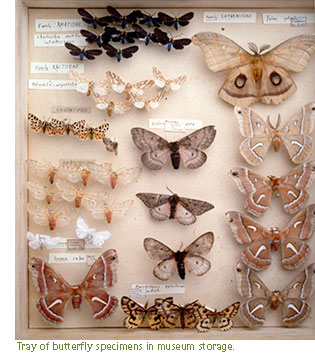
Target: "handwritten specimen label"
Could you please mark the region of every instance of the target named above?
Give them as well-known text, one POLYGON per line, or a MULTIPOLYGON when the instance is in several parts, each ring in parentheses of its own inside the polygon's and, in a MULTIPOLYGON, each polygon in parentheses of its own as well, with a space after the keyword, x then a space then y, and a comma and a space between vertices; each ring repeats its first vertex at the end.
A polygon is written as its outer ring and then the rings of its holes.
POLYGON ((149 119, 149 128, 154 129, 164 129, 165 131, 176 132, 183 132, 187 130, 196 130, 201 128, 202 126, 202 120, 197 120, 175 119, 149 119))
POLYGON ((280 24, 287 24, 293 26, 305 26, 308 24, 315 23, 315 14, 313 13, 264 13, 262 14, 263 20, 263 24, 267 25, 280 24))
POLYGON ((185 284, 132 284, 132 285, 129 292, 131 296, 136 297, 143 298, 148 295, 154 295, 175 294, 181 294, 185 293, 185 284))
POLYGON ((82 29, 87 29, 88 27, 89 26, 80 19, 36 19, 35 22, 35 31, 38 32, 54 32, 61 31, 59 32, 66 31, 78 31, 82 29))
POLYGON ((207 23, 256 23, 256 12, 204 12, 204 22, 207 23))
POLYGON ((90 114, 91 112, 91 107, 83 106, 52 106, 51 112, 54 113, 66 113, 70 114, 73 113, 90 114))
MULTIPOLYGON (((82 35, 78 33, 79 34, 35 34, 34 37, 34 46, 37 47, 63 47, 66 41, 67 42, 71 43, 79 47, 83 46, 82 47, 87 45, 87 43, 82 35)), ((67 50, 65 49, 65 51, 69 51, 67 50)))
POLYGON ((29 79, 29 89, 46 90, 75 90, 76 88, 76 83, 71 80, 60 80, 40 79, 29 79))
POLYGON ((51 63, 35 62, 31 62, 31 66, 30 71, 32 73, 47 73, 62 74, 70 72, 68 71, 70 70, 74 70, 80 73, 84 73, 84 64, 80 63, 51 63))

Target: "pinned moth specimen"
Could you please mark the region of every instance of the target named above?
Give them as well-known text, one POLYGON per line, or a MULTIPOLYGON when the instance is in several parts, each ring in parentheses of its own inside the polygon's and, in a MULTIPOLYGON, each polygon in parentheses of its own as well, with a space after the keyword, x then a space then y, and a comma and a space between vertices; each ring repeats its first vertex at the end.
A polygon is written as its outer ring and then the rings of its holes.
POLYGON ((101 199, 105 200, 108 196, 108 193, 104 192, 105 191, 99 192, 92 192, 80 189, 81 188, 76 187, 67 181, 59 178, 56 179, 56 185, 60 192, 60 196, 67 202, 74 202, 75 208, 79 208, 82 205, 86 207, 90 206, 94 200, 95 205, 101 199))
POLYGON ((111 45, 107 43, 103 43, 102 46, 106 51, 106 54, 111 57, 116 57, 117 61, 120 62, 122 58, 127 58, 125 59, 132 57, 134 53, 138 51, 139 47, 137 46, 132 46, 122 49, 119 48, 117 49, 111 45))
POLYGON ((73 183, 77 183, 81 181, 84 186, 86 186, 90 175, 90 171, 86 168, 83 166, 74 164, 70 164, 68 165, 64 165, 59 167, 58 174, 59 177, 67 180, 73 183))
POLYGON ((204 55, 207 66, 211 71, 218 72, 230 70, 230 72, 219 91, 219 96, 225 101, 233 105, 249 105, 255 102, 260 102, 270 104, 279 104, 292 95, 297 89, 296 85, 289 72, 301 72, 307 65, 315 48, 315 34, 304 34, 296 36, 282 43, 267 52, 271 45, 263 45, 259 48, 253 43, 248 43, 249 49, 253 54, 249 53, 230 39, 223 35, 213 32, 201 32, 193 36, 192 40, 195 45, 199 46, 204 55))
POLYGON ((111 38, 113 42, 119 42, 123 44, 125 44, 125 42, 130 43, 135 43, 135 38, 137 38, 136 32, 134 31, 129 31, 129 32, 123 29, 124 30, 117 30, 117 31, 116 35, 114 32, 111 36, 111 38))
POLYGON ((89 139, 102 140, 104 137, 109 128, 109 124, 107 122, 101 125, 96 127, 92 127, 86 124, 85 120, 81 120, 76 122, 71 125, 71 132, 79 139, 85 141, 89 139))
POLYGON ((168 298, 161 303, 161 309, 160 311, 164 318, 163 325, 167 328, 175 328, 178 321, 179 320, 182 329, 189 328, 195 328, 197 321, 196 314, 196 310, 200 305, 198 299, 191 303, 184 305, 185 306, 175 304, 172 298, 168 298))
POLYGON ((176 194, 169 195, 149 193, 137 193, 136 195, 150 210, 150 214, 152 218, 159 221, 163 221, 167 219, 175 219, 181 224, 185 225, 189 225, 195 223, 197 219, 196 217, 214 208, 214 206, 207 202, 188 198, 180 197, 176 194))
POLYGON ((69 134, 70 128, 70 126, 67 120, 61 121, 62 120, 52 119, 48 121, 42 120, 41 121, 38 117, 31 113, 28 114, 29 125, 31 130, 37 133, 40 132, 50 135, 62 135, 69 134))
POLYGON ((89 60, 94 60, 96 55, 97 56, 98 56, 102 54, 102 50, 98 49, 93 49, 87 50, 84 48, 80 48, 75 45, 71 43, 66 42, 65 45, 65 46, 69 51, 70 49, 70 54, 74 56, 78 56, 81 61, 85 58, 89 60))
POLYGON ((148 46, 151 41, 155 43, 158 43, 158 40, 155 34, 153 33, 148 32, 140 26, 137 24, 133 24, 132 26, 135 32, 137 38, 145 41, 145 45, 148 46))
POLYGON ((29 159, 30 160, 26 160, 26 163, 30 170, 31 169, 38 177, 43 178, 48 178, 49 182, 52 184, 56 175, 59 171, 58 167, 55 166, 48 162, 44 163, 40 163, 40 162, 35 160, 29 159))
POLYGON ((175 16, 172 16, 174 17, 168 15, 163 12, 158 12, 158 16, 162 23, 167 26, 173 26, 177 31, 179 26, 186 26, 188 25, 190 20, 194 17, 194 13, 193 12, 189 12, 179 17, 175 16))
POLYGON ((127 27, 129 24, 136 23, 138 18, 141 18, 142 14, 140 10, 133 10, 130 14, 126 15, 122 15, 118 10, 111 6, 107 6, 107 10, 111 16, 109 17, 113 20, 112 21, 118 24, 120 24, 123 29, 127 27))
POLYGON ((105 241, 111 237, 111 232, 109 231, 104 231, 96 232, 96 228, 89 228, 87 224, 82 217, 78 217, 76 224, 77 225, 76 232, 77 237, 81 239, 84 239, 86 244, 92 244, 95 246, 99 247, 103 245, 105 241))
POLYGON ((30 214, 33 221, 37 224, 43 226, 48 226, 50 230, 54 230, 56 226, 60 227, 68 226, 72 218, 71 212, 73 212, 73 209, 65 208, 60 208, 56 210, 52 210, 47 208, 41 207, 33 203, 27 203, 27 210, 30 214))
POLYGON ((37 304, 37 308, 44 319, 51 323, 56 324, 64 321, 64 311, 67 303, 70 299, 74 309, 79 309, 82 301, 82 297, 86 299, 92 312, 94 319, 103 319, 110 315, 118 303, 118 299, 110 294, 106 289, 111 287, 117 282, 117 265, 118 259, 116 250, 110 249, 106 251, 94 262, 82 283, 78 285, 71 285, 66 282, 64 278, 45 262, 38 258, 32 258, 30 262, 29 268, 32 274, 34 284, 41 296, 37 304))
POLYGON ((159 170, 171 160, 173 168, 177 170, 180 166, 180 162, 185 168, 196 169, 203 165, 207 161, 207 156, 203 151, 211 145, 216 135, 216 131, 213 126, 206 126, 188 135, 177 141, 169 142, 160 136, 152 132, 142 128, 133 128, 131 131, 132 138, 135 144, 143 153, 141 157, 142 163, 147 167, 153 170, 159 170))
POLYGON ((30 247, 35 250, 39 248, 41 249, 46 248, 48 249, 55 248, 57 244, 61 239, 60 237, 50 237, 49 235, 37 234, 38 233, 34 234, 32 232, 28 231, 26 234, 26 239, 27 237, 29 247, 30 247))
POLYGON ((107 151, 112 152, 116 155, 118 154, 118 145, 117 138, 113 137, 112 138, 108 138, 105 136, 104 135, 103 142, 105 146, 107 151))
POLYGON ((179 90, 182 84, 187 80, 187 76, 186 75, 182 75, 176 78, 171 80, 167 80, 162 73, 157 67, 153 67, 153 74, 155 79, 155 83, 158 89, 162 89, 167 92, 167 91, 171 90, 175 91, 179 90))
POLYGON ((159 107, 161 103, 165 96, 165 92, 161 91, 159 92, 158 92, 156 96, 150 99, 144 99, 140 97, 134 93, 130 93, 130 97, 133 104, 137 109, 141 109, 145 108, 148 111, 152 110, 150 109, 155 109, 159 107))
POLYGON ((114 220, 118 219, 125 215, 133 203, 133 200, 127 200, 122 202, 118 202, 114 201, 113 203, 109 204, 104 201, 100 202, 95 205, 91 202, 88 208, 92 216, 97 219, 102 220, 106 219, 107 223, 111 223, 113 219, 114 220))
POLYGON ((241 296, 245 297, 247 301, 240 306, 240 315, 245 324, 249 327, 254 328, 262 326, 265 322, 265 311, 270 308, 277 309, 281 303, 283 307, 283 314, 282 325, 288 327, 294 327, 298 325, 308 317, 311 312, 311 306, 305 301, 314 293, 315 263, 311 264, 303 271, 281 291, 279 290, 270 291, 258 276, 248 267, 242 263, 238 263, 236 267, 237 290, 241 296))
POLYGON ((231 318, 236 316, 239 310, 240 302, 235 302, 224 309, 220 311, 214 310, 206 306, 201 306, 199 305, 195 308, 196 314, 195 314, 198 321, 196 328, 199 332, 206 332, 213 327, 213 326, 217 321, 217 325, 220 331, 226 331, 230 329, 235 325, 231 318))
POLYGON ((315 161, 310 161, 296 167, 286 175, 281 177, 272 176, 264 177, 253 172, 244 167, 236 167, 230 171, 230 175, 235 181, 240 191, 248 196, 244 205, 248 212, 255 216, 260 216, 264 214, 270 206, 271 198, 271 194, 274 193, 277 198, 281 198, 283 208, 286 213, 292 214, 297 212, 304 207, 309 196, 306 190, 311 185, 315 175, 315 161))
POLYGON ((277 250, 281 247, 281 264, 284 269, 293 270, 301 266, 310 254, 310 247, 304 242, 312 237, 315 229, 315 204, 311 204, 299 212, 281 231, 276 227, 269 230, 252 220, 251 218, 241 214, 242 213, 232 211, 225 214, 227 222, 237 242, 241 244, 247 244, 247 248, 242 253, 242 261, 246 264, 253 270, 260 271, 271 265, 271 249, 277 250))
POLYGON ((245 106, 237 106, 234 110, 236 116, 239 122, 240 132, 246 139, 241 143, 240 148, 241 154, 248 163, 254 166, 260 165, 263 161, 271 144, 273 144, 275 152, 279 151, 281 142, 283 142, 287 150, 292 161, 296 164, 302 163, 308 159, 312 153, 313 147, 313 141, 310 135, 314 128, 315 116, 315 101, 302 107, 300 111, 292 116, 288 122, 284 125, 282 129, 279 129, 280 123, 280 114, 276 126, 272 125, 268 116, 266 123, 257 113, 245 106))
POLYGON ((111 101, 107 99, 103 96, 93 95, 93 99, 96 103, 96 108, 100 110, 106 110, 109 117, 111 117, 113 113, 116 114, 121 115, 123 114, 132 108, 132 104, 127 102, 117 102, 111 101))
POLYGON ((49 205, 52 201, 56 201, 57 202, 62 200, 61 194, 60 191, 59 191, 52 187, 43 186, 37 183, 28 181, 27 183, 27 187, 30 192, 35 199, 43 201, 46 200, 47 204, 49 205))
POLYGON ((109 22, 112 22, 112 20, 110 16, 100 17, 99 18, 91 14, 86 10, 82 8, 78 8, 77 10, 78 12, 81 16, 83 21, 88 24, 93 26, 94 30, 95 28, 96 30, 97 26, 102 27, 106 26, 109 22))
POLYGON ((150 28, 153 24, 153 26, 158 27, 160 26, 162 22, 160 18, 158 16, 154 16, 154 14, 145 13, 141 12, 141 18, 139 19, 139 23, 141 24, 145 24, 150 28))
POLYGON ((109 83, 112 89, 116 92, 120 94, 124 93, 126 96, 127 101, 129 99, 131 94, 133 93, 140 96, 144 94, 145 90, 146 90, 153 86, 154 82, 153 80, 146 80, 135 83, 134 84, 125 82, 125 81, 116 74, 110 71, 106 71, 106 75, 109 83))
POLYGON ((122 168, 116 171, 112 170, 112 164, 107 162, 100 164, 90 163, 88 166, 89 169, 94 178, 100 183, 106 185, 110 185, 113 190, 117 185, 124 186, 136 180, 139 176, 141 174, 142 168, 138 167, 126 168, 122 168))
POLYGON ((201 276, 208 272, 211 267, 210 261, 201 256, 208 254, 212 247, 214 240, 213 232, 207 232, 200 236, 182 251, 180 249, 176 252, 175 252, 167 246, 159 241, 152 238, 144 238, 144 247, 150 258, 162 261, 154 268, 153 272, 154 276, 161 280, 167 280, 174 274, 177 268, 180 278, 184 280, 185 278, 186 268, 192 275, 201 276))
POLYGON ((94 100, 94 96, 104 96, 108 93, 110 88, 107 80, 104 80, 100 82, 95 82, 86 78, 86 77, 76 71, 72 70, 70 70, 68 74, 69 74, 70 78, 76 83, 76 90, 81 93, 88 95, 86 96, 91 96, 94 100))
MULTIPOLYGON (((104 40, 103 39, 105 38, 104 33, 100 34, 96 34, 92 32, 83 29, 79 31, 83 37, 85 37, 86 42, 90 44, 96 43, 100 48, 104 40)), ((109 38, 107 42, 111 39, 109 38)))
POLYGON ((121 307, 123 311, 128 315, 124 320, 123 325, 128 329, 133 329, 137 328, 146 321, 147 321, 150 328, 155 330, 159 330, 163 325, 163 316, 159 313, 160 307, 160 299, 155 300, 155 304, 149 307, 148 306, 148 302, 144 305, 139 304, 127 296, 123 296, 121 299, 121 307))
POLYGON ((157 38, 159 43, 162 45, 167 45, 167 49, 169 52, 173 48, 177 50, 180 50, 185 48, 183 47, 190 45, 192 40, 187 38, 178 39, 174 39, 172 36, 168 36, 168 34, 157 28, 154 29, 154 34, 155 34, 157 38))

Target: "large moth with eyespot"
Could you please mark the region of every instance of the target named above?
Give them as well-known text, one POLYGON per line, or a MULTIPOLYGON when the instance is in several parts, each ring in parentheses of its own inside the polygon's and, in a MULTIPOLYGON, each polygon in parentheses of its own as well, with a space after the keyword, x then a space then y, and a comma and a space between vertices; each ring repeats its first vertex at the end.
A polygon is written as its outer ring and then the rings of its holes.
POLYGON ((279 290, 270 291, 260 278, 247 266, 242 263, 237 263, 236 268, 237 289, 240 295, 246 298, 246 302, 241 305, 240 310, 240 315, 245 324, 249 327, 254 328, 262 326, 265 322, 265 313, 268 308, 277 309, 281 304, 283 307, 283 312, 282 325, 288 327, 295 327, 305 320, 311 314, 311 306, 305 301, 311 297, 314 291, 315 267, 315 263, 311 264, 305 269, 281 291, 279 290))
POLYGON ((71 285, 66 282, 63 277, 44 261, 38 258, 31 259, 29 268, 32 274, 34 284, 41 296, 37 304, 38 309, 43 318, 49 322, 56 324, 64 321, 64 311, 67 303, 71 300, 74 309, 79 309, 83 298, 86 299, 93 314, 93 319, 103 319, 112 313, 118 303, 118 299, 108 293, 106 289, 112 287, 116 280, 117 263, 118 261, 116 250, 110 249, 102 254, 93 264, 82 283, 78 285, 71 285))
POLYGON ((279 104, 292 95, 297 89, 296 85, 289 72, 302 72, 310 61, 311 56, 315 49, 315 34, 304 34, 296 36, 281 43, 269 51, 270 45, 263 45, 259 48, 253 43, 248 43, 249 49, 254 54, 249 53, 233 41, 224 35, 213 32, 203 32, 195 34, 192 38, 192 42, 202 50, 208 68, 215 72, 231 70, 219 92, 219 96, 225 101, 233 105, 249 105, 257 101, 269 104, 279 104))

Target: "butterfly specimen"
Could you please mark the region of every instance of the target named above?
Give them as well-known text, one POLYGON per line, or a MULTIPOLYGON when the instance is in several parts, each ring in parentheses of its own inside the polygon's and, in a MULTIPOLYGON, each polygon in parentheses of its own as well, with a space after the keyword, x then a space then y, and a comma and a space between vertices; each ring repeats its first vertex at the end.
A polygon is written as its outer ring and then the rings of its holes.
POLYGON ((157 38, 159 43, 163 45, 167 45, 167 49, 169 52, 173 48, 177 50, 180 50, 185 48, 183 47, 190 45, 190 44, 192 40, 187 38, 178 39, 174 39, 173 36, 169 37, 167 33, 157 28, 154 29, 154 34, 155 34, 157 38))
POLYGON ((136 195, 150 210, 150 214, 152 218, 159 221, 163 221, 167 219, 175 219, 181 224, 185 225, 189 225, 195 223, 197 219, 196 217, 214 208, 214 206, 207 202, 188 198, 180 197, 176 194, 168 195, 149 193, 137 193, 136 195))
POLYGON ((86 50, 83 48, 82 49, 70 43, 67 42, 66 41, 65 46, 69 51, 70 49, 70 54, 74 56, 79 56, 79 57, 81 61, 85 58, 89 60, 94 60, 96 55, 97 56, 98 56, 102 54, 102 50, 98 49, 94 49, 86 50))
POLYGON ((136 23, 138 18, 142 16, 142 14, 140 10, 133 10, 130 14, 126 15, 119 14, 121 13, 113 7, 111 6, 107 6, 107 10, 111 16, 110 16, 114 23, 120 24, 123 29, 127 27, 128 25, 129 24, 136 23))
POLYGON ((152 238, 144 238, 144 247, 150 258, 162 261, 154 268, 153 272, 154 276, 161 280, 167 280, 174 274, 177 268, 180 278, 184 280, 185 278, 186 268, 192 275, 201 276, 208 272, 211 266, 210 262, 201 256, 208 254, 212 247, 214 240, 213 232, 207 232, 200 236, 182 251, 179 249, 176 253, 164 244, 152 238))
POLYGON ((100 164, 90 163, 88 166, 89 169, 94 178, 100 183, 109 185, 114 188, 118 185, 123 186, 128 184, 136 180, 139 176, 141 174, 142 168, 138 167, 126 168, 122 168, 116 171, 112 170, 112 164, 107 162, 100 164))
POLYGON ((242 253, 242 261, 246 264, 253 270, 260 271, 271 265, 271 249, 277 250, 281 247, 281 263, 284 269, 294 270, 302 265, 305 261, 310 253, 310 247, 304 242, 312 237, 315 229, 315 204, 311 204, 299 212, 281 231, 276 227, 269 230, 252 220, 251 218, 241 214, 242 213, 232 211, 225 214, 227 222, 237 242, 241 244, 247 244, 247 248, 242 253))
POLYGON ((137 24, 133 24, 132 26, 135 32, 137 38, 145 41, 145 42, 146 47, 151 41, 155 43, 159 42, 155 34, 153 33, 148 32, 140 26, 137 24))
POLYGON ((52 184, 54 181, 55 175, 56 175, 58 171, 58 167, 55 166, 48 162, 44 163, 41 163, 35 160, 30 159, 25 161, 27 165, 38 177, 43 178, 48 178, 49 182, 52 184))
POLYGON ((50 230, 54 230, 56 226, 60 227, 68 226, 72 218, 71 217, 71 213, 74 209, 64 208, 60 208, 56 210, 52 210, 44 207, 41 207, 33 203, 27 203, 27 210, 30 214, 33 221, 37 224, 43 226, 48 226, 50 230))
POLYGON ((69 74, 70 78, 76 83, 76 90, 81 93, 88 95, 86 96, 91 96, 94 100, 94 96, 104 96, 108 93, 110 88, 107 80, 104 80, 100 82, 95 82, 86 78, 86 77, 76 71, 72 70, 70 70, 68 74, 69 74))
POLYGON ((135 93, 137 95, 143 95, 145 90, 146 90, 153 86, 154 82, 153 80, 145 80, 135 83, 134 84, 125 82, 125 81, 116 74, 110 71, 107 71, 106 74, 109 83, 112 89, 119 94, 124 93, 126 94, 127 101, 130 97, 131 93, 135 93))
POLYGON ((52 323, 59 323, 63 321, 64 310, 67 303, 70 299, 74 309, 79 309, 82 301, 82 297, 86 299, 93 314, 93 319, 103 319, 110 315, 118 303, 118 299, 107 292, 106 289, 112 287, 116 280, 117 263, 118 261, 116 250, 110 249, 106 251, 94 262, 82 283, 78 285, 71 285, 66 282, 63 277, 44 261, 38 258, 31 259, 29 268, 32 274, 34 284, 41 296, 37 304, 37 308, 44 319, 52 323))
POLYGON ((162 89, 167 92, 167 91, 171 89, 171 90, 175 91, 179 90, 182 84, 187 80, 187 76, 186 75, 182 75, 176 78, 171 80, 167 80, 162 73, 157 67, 153 67, 153 73, 155 81, 156 86, 160 89, 162 89))
POLYGON ((219 95, 223 100, 233 105, 249 105, 257 101, 269 104, 279 104, 292 95, 296 90, 296 85, 288 72, 301 72, 307 65, 315 48, 315 35, 311 34, 305 34, 294 37, 280 44, 274 48, 266 52, 270 45, 262 45, 260 49, 253 43, 248 43, 249 49, 253 54, 249 53, 234 42, 223 35, 212 32, 201 32, 193 36, 192 40, 195 45, 199 46, 204 55, 206 63, 209 69, 216 72, 231 70, 220 90, 219 95))
POLYGON ((67 181, 59 178, 56 179, 56 185, 60 192, 60 196, 67 202, 74 202, 75 208, 79 208, 82 205, 86 207, 94 201, 95 204, 101 199, 105 200, 108 196, 108 193, 104 192, 90 192, 76 187, 67 181))
POLYGON ((258 276, 248 267, 242 263, 238 263, 236 267, 237 290, 241 296, 245 297, 247 301, 240 306, 240 315, 245 324, 252 328, 261 327, 265 321, 265 311, 270 308, 277 309, 281 303, 283 306, 283 315, 282 324, 287 327, 295 327, 307 318, 311 312, 311 308, 306 301, 313 293, 314 289, 315 267, 315 263, 311 264, 303 271, 281 291, 278 290, 270 291, 258 276))
POLYGON ((138 109, 142 109, 144 108, 148 111, 152 110, 150 109, 155 109, 159 107, 161 102, 165 97, 165 92, 163 91, 159 91, 155 97, 149 99, 145 99, 141 97, 140 97, 133 92, 130 93, 130 98, 132 102, 134 107, 138 109))
POLYGON ((163 318, 159 311, 160 303, 157 302, 160 300, 156 300, 154 305, 148 307, 148 302, 144 305, 139 304, 127 296, 123 296, 121 299, 121 307, 123 311, 128 315, 124 320, 123 325, 128 329, 133 329, 137 328, 147 320, 148 324, 150 328, 156 330, 160 329, 163 325, 163 318))
POLYGON ((96 30, 97 26, 103 27, 106 26, 109 22, 113 22, 112 21, 110 16, 100 17, 101 18, 96 17, 91 14, 86 10, 82 8, 77 8, 78 12, 81 16, 83 21, 88 24, 93 26, 94 30, 95 28, 96 30))
POLYGON ((293 163, 300 164, 307 160, 311 155, 313 148, 313 141, 310 135, 314 128, 315 116, 315 103, 313 102, 302 107, 300 111, 292 116, 288 122, 284 125, 282 129, 279 129, 280 123, 280 114, 276 126, 272 125, 268 116, 266 123, 257 113, 245 106, 237 106, 234 110, 236 116, 239 122, 240 132, 246 139, 241 143, 240 148, 241 154, 248 163, 254 166, 260 165, 263 161, 271 144, 273 144, 274 150, 278 152, 281 142, 283 142, 293 163))
POLYGON ((113 138, 108 138, 105 136, 104 135, 103 142, 105 146, 107 151, 112 152, 116 155, 118 154, 118 143, 116 138, 112 137, 113 138))
POLYGON ((92 127, 86 124, 85 120, 81 120, 77 122, 76 122, 71 125, 71 130, 74 135, 79 139, 85 141, 89 139, 102 140, 104 137, 109 128, 109 124, 105 123, 101 125, 96 127, 92 127))
POLYGON ((73 163, 75 164, 71 164, 60 166, 58 169, 58 176, 67 180, 73 183, 77 183, 81 181, 84 186, 86 186, 90 175, 90 171, 86 168, 83 166, 73 163))
POLYGON ((287 175, 280 177, 272 176, 264 177, 253 172, 244 167, 236 167, 230 171, 230 175, 235 181, 240 191, 248 196, 245 202, 245 207, 248 212, 255 216, 260 216, 264 214, 270 206, 271 198, 271 194, 274 193, 277 198, 281 198, 284 211, 290 214, 296 213, 305 206, 305 202, 307 201, 309 196, 305 189, 311 185, 315 175, 315 161, 310 161, 294 168, 287 175))
POLYGON ((88 206, 88 208, 92 216, 97 219, 102 220, 106 219, 107 223, 111 223, 113 219, 114 220, 120 218, 125 215, 133 203, 133 200, 127 200, 122 202, 118 202, 118 203, 114 201, 113 203, 109 204, 104 201, 96 204, 92 203, 88 206))
POLYGON ((159 27, 162 23, 161 19, 157 16, 154 16, 154 14, 149 14, 141 12, 141 17, 139 16, 140 17, 139 22, 141 24, 146 24, 149 28, 152 26, 159 27))
POLYGON ((49 204, 53 201, 61 201, 62 199, 60 191, 57 190, 51 187, 43 186, 37 183, 28 181, 27 183, 27 187, 28 189, 31 193, 34 198, 41 201, 46 200, 47 204, 49 204))
POLYGON ((200 306, 198 299, 191 303, 184 305, 185 306, 175 304, 172 298, 168 298, 162 302, 160 311, 164 318, 163 325, 167 328, 175 328, 179 319, 182 329, 189 328, 194 328, 197 323, 196 313, 196 309, 200 306))
POLYGON ((216 131, 213 126, 206 126, 175 142, 169 142, 155 133, 142 128, 133 128, 131 131, 132 138, 135 144, 143 153, 141 157, 142 163, 147 167, 153 170, 159 170, 171 160, 174 169, 179 169, 180 163, 187 168, 194 169, 203 165, 207 159, 207 155, 202 150, 207 149, 212 143, 216 135, 216 131))
POLYGON ((95 246, 99 247, 103 245, 105 241, 111 237, 111 232, 109 231, 104 231, 96 232, 95 228, 89 228, 87 224, 82 217, 78 217, 77 219, 76 226, 77 224, 76 233, 77 237, 81 239, 84 239, 86 244, 92 243, 95 246))
POLYGON ((60 237, 50 237, 49 235, 37 234, 38 233, 34 234, 33 233, 29 231, 26 233, 26 237, 28 240, 28 244, 30 248, 37 250, 35 249, 41 248, 41 249, 45 248, 49 249, 54 248, 61 239, 60 237))
POLYGON ((175 30, 178 30, 178 27, 181 26, 186 26, 188 25, 190 20, 194 17, 194 13, 193 12, 189 12, 179 17, 175 16, 173 17, 166 14, 162 12, 158 12, 158 17, 164 25, 169 26, 174 26, 175 30))
POLYGON ((132 46, 122 49, 119 48, 117 49, 111 45, 103 42, 102 47, 106 50, 106 54, 111 57, 116 57, 117 61, 120 62, 122 58, 128 58, 132 57, 134 53, 138 51, 139 47, 137 46, 132 46))
POLYGON ((226 331, 230 329, 235 325, 231 318, 236 316, 239 310, 240 302, 235 302, 227 307, 221 311, 214 310, 206 306, 202 306, 198 305, 195 309, 196 314, 195 315, 198 321, 196 328, 199 332, 206 332, 213 327, 213 326, 217 321, 217 325, 220 331, 226 331))

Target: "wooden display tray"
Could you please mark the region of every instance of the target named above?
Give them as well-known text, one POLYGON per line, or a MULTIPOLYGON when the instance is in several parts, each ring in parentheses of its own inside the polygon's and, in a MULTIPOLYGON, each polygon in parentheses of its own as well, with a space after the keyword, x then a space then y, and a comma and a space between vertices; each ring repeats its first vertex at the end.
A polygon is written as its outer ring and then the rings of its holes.
MULTIPOLYGON (((25 206, 29 198, 26 188, 28 176, 24 161, 29 158, 41 161, 47 160, 57 164, 60 158, 94 159, 98 162, 112 162, 114 168, 141 166, 140 153, 131 141, 130 130, 133 126, 148 128, 148 118, 201 119, 204 125, 214 124, 217 130, 216 140, 207 151, 208 161, 200 169, 192 171, 181 169, 175 173, 170 167, 157 172, 144 168, 140 177, 136 182, 116 191, 119 199, 134 199, 134 204, 126 217, 110 225, 103 225, 86 212, 82 213, 90 227, 111 229, 113 235, 100 250, 88 251, 99 256, 105 249, 116 248, 119 256, 118 283, 109 291, 116 296, 128 295, 131 284, 162 284, 151 274, 156 261, 150 259, 143 249, 143 237, 154 237, 176 250, 182 242, 186 246, 203 233, 211 229, 215 235, 214 246, 207 257, 213 266, 203 278, 188 275, 184 282, 176 275, 167 283, 186 283, 186 293, 174 295, 176 302, 184 304, 198 298, 202 303, 220 309, 242 298, 238 294, 235 286, 234 265, 239 260, 242 247, 234 241, 224 219, 224 212, 231 210, 243 211, 244 198, 228 175, 230 168, 237 166, 251 167, 241 158, 238 147, 242 139, 232 107, 216 95, 227 73, 215 74, 207 69, 201 50, 193 44, 183 51, 167 53, 166 49, 155 47, 142 48, 133 58, 120 64, 104 55, 94 61, 86 62, 84 75, 92 79, 103 79, 108 69, 131 82, 153 77, 151 68, 156 65, 168 79, 186 73, 189 81, 176 93, 171 93, 158 109, 148 113, 134 109, 123 115, 110 118, 110 135, 117 135, 120 143, 118 157, 106 152, 102 143, 84 143, 74 138, 51 138, 29 132, 27 122, 28 111, 45 118, 51 117, 51 107, 58 105, 82 105, 91 107, 92 112, 84 117, 92 125, 100 124, 107 115, 97 110, 91 99, 74 91, 28 90, 28 78, 68 79, 68 75, 29 74, 31 61, 79 63, 62 48, 35 48, 33 40, 35 18, 78 18, 77 7, 96 9, 98 15, 108 5, 129 9, 141 8, 143 1, 105 1, 21 0, 16 0, 16 7, 16 339, 197 339, 315 339, 315 295, 309 300, 314 312, 301 326, 291 329, 280 327, 282 310, 268 311, 266 325, 258 330, 251 330, 245 327, 238 316, 235 320, 235 327, 227 332, 220 332, 216 327, 203 335, 195 330, 165 329, 156 332, 146 328, 129 331, 122 327, 124 314, 119 306, 106 321, 97 322, 92 319, 86 304, 77 312, 69 303, 62 327, 52 327, 41 319, 35 304, 39 297, 33 286, 28 270, 29 259, 34 256, 48 260, 48 250, 30 250, 25 236, 27 230, 48 234, 46 230, 29 221, 25 206), (158 223, 152 221, 146 208, 134 195, 138 192, 167 193, 166 185, 181 196, 210 201, 216 208, 200 217, 193 226, 182 226, 172 221, 158 223)), ((249 40, 259 45, 270 43, 272 47, 289 38, 302 33, 314 33, 315 24, 295 28, 288 25, 262 25, 262 12, 310 12, 314 10, 312 0, 298 1, 294 0, 277 1, 277 9, 274 1, 242 1, 238 11, 256 11, 258 21, 254 24, 218 24, 202 23, 203 11, 237 10, 233 1, 189 0, 178 2, 167 0, 158 2, 149 0, 146 4, 146 9, 167 9, 176 13, 192 9, 196 15, 189 26, 177 32, 183 36, 190 36, 201 31, 220 32, 246 48, 249 40)), ((303 72, 292 75, 298 87, 296 94, 277 107, 254 103, 252 108, 265 118, 268 114, 274 122, 280 112, 284 122, 303 105, 315 99, 314 81, 310 79, 314 75, 315 55, 303 72)), ((280 266, 279 256, 274 252, 272 267, 259 275, 270 289, 282 289, 301 269, 287 273, 280 266)), ((283 147, 278 154, 269 151, 264 164, 253 170, 264 175, 283 175, 293 167, 283 147)), ((278 200, 273 199, 271 208, 259 222, 267 227, 276 226, 282 227, 292 218, 284 213, 278 200)), ((70 284, 77 284, 83 279, 89 268, 85 265, 52 265, 70 284)), ((54 236, 74 237, 75 221, 65 229, 55 231, 54 236)), ((169 140, 184 137, 183 133, 172 133, 153 130, 169 140)), ((315 261, 315 238, 309 241, 312 252, 307 264, 315 261)), ((141 304, 156 297, 150 296, 144 299, 136 298, 141 304)), ((83 118, 79 115, 71 115, 72 122, 83 118)), ((315 192, 314 185, 309 192, 314 202, 315 192)))

